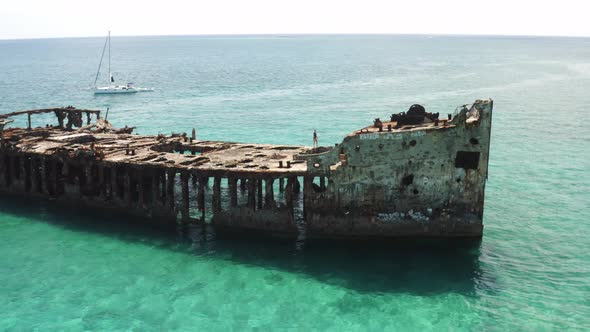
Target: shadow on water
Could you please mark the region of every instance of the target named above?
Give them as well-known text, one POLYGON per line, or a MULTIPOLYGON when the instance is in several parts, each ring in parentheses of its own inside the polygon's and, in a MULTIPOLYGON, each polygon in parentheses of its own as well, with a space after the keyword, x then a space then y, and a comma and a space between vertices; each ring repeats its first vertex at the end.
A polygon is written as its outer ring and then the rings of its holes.
MULTIPOLYGON (((165 250, 178 251, 197 256, 205 256, 209 259, 221 259, 241 264, 261 267, 299 274, 333 285, 364 293, 407 293, 421 295, 433 295, 445 293, 458 293, 468 296, 476 296, 475 287, 482 275, 479 264, 480 240, 393 240, 386 242, 301 241, 272 239, 256 237, 217 236, 210 227, 192 226, 182 230, 167 230, 147 225, 136 219, 119 217, 108 211, 103 214, 70 207, 66 210, 63 205, 43 202, 2 197, 0 204, 0 212, 51 224, 69 230, 98 234, 128 242, 140 242, 165 250)), ((267 283, 281 282, 271 276, 267 283)))

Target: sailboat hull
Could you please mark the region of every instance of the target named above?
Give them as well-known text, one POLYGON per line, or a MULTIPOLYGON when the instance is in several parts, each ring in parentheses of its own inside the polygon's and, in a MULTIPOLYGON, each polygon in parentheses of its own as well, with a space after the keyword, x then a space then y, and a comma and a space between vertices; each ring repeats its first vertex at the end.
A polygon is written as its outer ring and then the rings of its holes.
POLYGON ((139 91, 137 88, 131 87, 126 87, 116 86, 114 87, 104 87, 96 88, 94 92, 96 94, 129 94, 136 93, 139 91))

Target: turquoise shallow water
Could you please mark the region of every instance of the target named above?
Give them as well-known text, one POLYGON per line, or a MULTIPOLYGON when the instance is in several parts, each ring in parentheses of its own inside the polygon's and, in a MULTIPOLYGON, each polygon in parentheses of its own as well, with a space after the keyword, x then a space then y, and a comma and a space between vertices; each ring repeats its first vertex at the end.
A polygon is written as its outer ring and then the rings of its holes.
MULTIPOLYGON (((126 96, 93 96, 90 90, 103 40, 99 38, 11 41, 0 41, 0 112, 63 105, 110 109, 109 119, 117 125, 137 125, 139 133, 187 131, 196 126, 198 138, 310 145, 313 128, 318 130, 321 144, 332 145, 352 130, 418 102, 431 111, 446 113, 477 98, 492 97, 495 101, 489 180, 486 192, 485 230, 482 242, 453 248, 445 244, 404 243, 392 246, 291 243, 221 239, 194 229, 186 233, 168 234, 128 224, 112 216, 60 210, 46 204, 2 198, 0 206, 0 330, 196 329, 219 330, 271 329, 354 330, 551 330, 590 329, 590 175, 590 134, 586 122, 590 100, 590 39, 497 37, 356 36, 196 37, 169 37, 113 38, 113 76, 147 87, 156 87, 156 92, 126 96)), ((37 125, 45 124, 45 118, 36 118, 37 125)))

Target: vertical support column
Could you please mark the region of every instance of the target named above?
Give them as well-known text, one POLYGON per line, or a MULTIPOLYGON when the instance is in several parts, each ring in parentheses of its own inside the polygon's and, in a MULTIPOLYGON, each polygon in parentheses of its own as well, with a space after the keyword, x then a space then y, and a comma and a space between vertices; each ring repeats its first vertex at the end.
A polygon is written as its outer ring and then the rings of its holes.
MULTIPOLYGON (((60 181, 60 190, 63 190, 63 193, 65 193, 69 194, 68 189, 69 182, 70 176, 70 166, 67 160, 64 160, 61 172, 62 173, 60 181)), ((34 180, 33 174, 33 170, 32 157, 29 163, 30 172, 31 180, 31 187, 33 182, 33 178, 34 180)), ((30 191, 33 191, 32 187, 30 191)))
POLYGON ((289 208, 292 208, 293 206, 293 190, 295 179, 294 177, 288 177, 287 181, 285 197, 286 203, 289 208))
POLYGON ((208 181, 208 178, 204 177, 200 177, 198 183, 198 191, 197 195, 198 205, 198 209, 204 213, 205 209, 205 193, 206 181, 208 181))
POLYGON ((301 192, 301 185, 297 177, 294 177, 293 180, 293 192, 298 194, 299 193, 301 192))
POLYGON ((144 172, 142 168, 141 168, 137 170, 137 182, 138 198, 138 202, 137 206, 141 209, 145 209, 145 188, 146 190, 144 183, 144 172))
POLYGON ((307 214, 312 196, 313 188, 312 189, 313 181, 313 177, 311 176, 304 176, 303 201, 303 203, 304 215, 307 220, 307 214))
POLYGON ((84 184, 80 183, 81 187, 80 190, 82 194, 86 196, 92 197, 94 192, 93 188, 94 184, 92 170, 92 164, 84 164, 82 168, 83 175, 85 179, 84 184))
POLYGON ((50 188, 50 193, 55 197, 59 196, 58 189, 58 173, 57 169, 58 167, 58 163, 56 159, 51 157, 50 162, 50 173, 48 183, 48 188, 50 188))
POLYGON ((10 157, 10 168, 12 175, 11 180, 13 187, 17 187, 18 188, 20 184, 20 176, 17 176, 20 169, 20 166, 18 161, 19 157, 19 155, 17 154, 13 154, 11 159, 10 157))
POLYGON ((29 113, 27 113, 28 119, 28 124, 27 129, 30 130, 31 130, 32 127, 31 122, 31 114, 29 113))
POLYGON ((252 209, 255 209, 256 203, 256 180, 254 179, 248 179, 247 183, 248 191, 248 207, 252 209))
POLYGON ((189 178, 189 174, 186 172, 181 172, 181 177, 182 199, 182 204, 181 213, 183 222, 187 222, 189 219, 189 183, 188 185, 189 178))
POLYGON ((262 183, 263 183, 262 180, 258 179, 259 180, 254 180, 256 181, 257 191, 257 205, 258 209, 262 209, 263 207, 263 200, 262 183))
POLYGON ((45 157, 40 157, 39 160, 39 177, 40 175, 39 189, 42 194, 48 194, 49 192, 47 185, 47 173, 46 162, 45 157))
POLYGON ((279 179, 279 192, 282 193, 284 192, 284 178, 282 177, 280 178, 279 179))
POLYGON ((161 202, 162 206, 165 206, 167 202, 167 185, 166 172, 162 170, 158 170, 158 176, 160 177, 161 187, 161 202))
POLYGON ((21 171, 21 164, 22 156, 19 152, 13 156, 12 164, 12 168, 14 169, 15 178, 14 176, 13 180, 17 180, 19 181, 15 181, 17 190, 22 190, 24 187, 23 175, 21 171))
POLYGON ((233 209, 233 207, 237 207, 238 203, 237 194, 237 179, 232 177, 233 178, 228 178, 228 184, 230 196, 230 205, 233 209))
POLYGON ((324 191, 326 188, 326 177, 324 176, 320 176, 320 187, 321 191, 324 191))
POLYGON ((265 208, 270 209, 274 208, 275 206, 274 193, 274 179, 270 178, 266 178, 268 179, 265 179, 265 208))
POLYGON ((240 179, 240 188, 243 192, 244 191, 247 189, 247 180, 245 178, 241 178, 243 179, 240 179))
POLYGON ((124 199, 127 205, 127 206, 131 207, 132 205, 132 187, 131 189, 132 182, 132 178, 131 180, 132 174, 132 169, 127 166, 126 169, 124 183, 124 199))
POLYGON ((38 173, 39 169, 38 164, 38 158, 34 156, 31 156, 30 161, 30 173, 31 189, 31 193, 36 194, 39 192, 39 182, 38 173))
POLYGON ((22 154, 22 156, 20 160, 20 166, 19 164, 20 169, 21 179, 23 188, 23 192, 27 192, 30 191, 30 170, 27 169, 27 161, 28 155, 26 154, 22 154))
POLYGON ((13 163, 12 160, 13 156, 11 153, 7 153, 5 157, 5 163, 4 161, 5 171, 4 182, 6 187, 10 187, 11 186, 13 182, 12 180, 13 176, 13 172, 12 167, 13 163))
POLYGON ((311 194, 313 189, 312 190, 313 182, 313 177, 311 176, 304 176, 304 194, 305 198, 311 197, 307 195, 309 195, 311 194))
POLYGON ((166 199, 168 207, 170 211, 174 211, 175 206, 174 193, 174 189, 176 170, 172 169, 168 169, 170 170, 167 170, 167 188, 166 199))
POLYGON ((10 155, 6 153, 7 154, 1 154, 3 155, 2 162, 3 175, 1 180, 4 187, 9 187, 10 183, 10 155))
POLYGON ((160 197, 160 192, 159 188, 160 182, 160 175, 158 171, 159 170, 154 169, 150 174, 151 184, 151 207, 152 213, 157 210, 160 205, 161 200, 160 197))
POLYGON ((120 196, 120 194, 118 191, 117 171, 117 167, 116 165, 112 165, 110 169, 110 179, 111 184, 110 189, 111 187, 110 193, 110 197, 111 201, 117 201, 120 196))
POLYGON ((97 186, 99 198, 102 200, 106 200, 106 192, 105 173, 104 166, 100 163, 97 167, 98 174, 97 175, 98 177, 97 186))
POLYGON ((221 189, 220 191, 221 183, 221 178, 217 176, 215 178, 214 176, 213 195, 213 201, 212 199, 213 205, 213 212, 217 212, 221 211, 221 189))

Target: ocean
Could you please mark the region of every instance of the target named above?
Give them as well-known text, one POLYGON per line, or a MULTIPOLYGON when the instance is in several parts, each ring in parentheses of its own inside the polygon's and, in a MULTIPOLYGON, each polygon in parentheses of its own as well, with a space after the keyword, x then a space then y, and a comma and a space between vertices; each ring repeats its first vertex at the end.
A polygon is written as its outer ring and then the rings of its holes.
MULTIPOLYGON (((494 98, 494 116, 482 240, 470 245, 391 240, 392 245, 380 245, 232 239, 220 239, 196 228, 174 233, 151 229, 106 213, 57 208, 52 203, 3 198, 0 202, 0 330, 78 331, 85 330, 304 330, 361 331, 590 330, 590 132, 586 123, 590 101, 590 38, 363 35, 319 36, 281 35, 269 36, 112 37, 112 72, 116 82, 156 88, 154 92, 111 96, 94 96, 91 90, 105 38, 86 38, 0 41, 0 112, 69 105, 109 110, 108 120, 118 127, 136 126, 139 134, 150 134, 197 131, 197 139, 280 144, 312 145, 312 132, 316 128, 321 146, 337 143, 348 133, 420 102, 430 112, 451 113, 456 107, 481 98, 494 98)), ((34 126, 55 121, 49 116, 33 117, 34 126)), ((102 72, 98 83, 107 84, 108 71, 102 72)), ((26 125, 24 117, 14 124, 26 125)))

